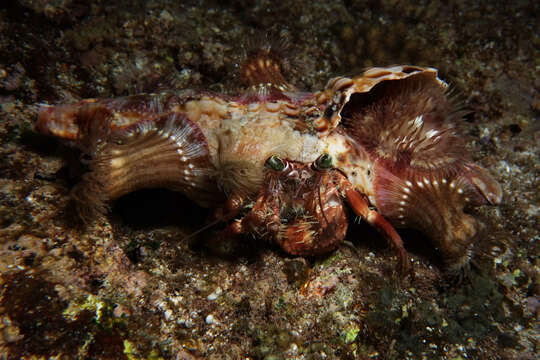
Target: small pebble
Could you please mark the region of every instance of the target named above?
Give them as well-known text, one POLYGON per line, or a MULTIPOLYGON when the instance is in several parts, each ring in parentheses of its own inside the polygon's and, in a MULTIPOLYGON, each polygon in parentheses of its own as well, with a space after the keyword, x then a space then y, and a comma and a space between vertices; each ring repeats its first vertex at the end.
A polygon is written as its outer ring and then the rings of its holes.
POLYGON ((207 296, 207 300, 208 300, 212 301, 217 299, 222 292, 222 289, 219 287, 212 292, 212 293, 207 296))

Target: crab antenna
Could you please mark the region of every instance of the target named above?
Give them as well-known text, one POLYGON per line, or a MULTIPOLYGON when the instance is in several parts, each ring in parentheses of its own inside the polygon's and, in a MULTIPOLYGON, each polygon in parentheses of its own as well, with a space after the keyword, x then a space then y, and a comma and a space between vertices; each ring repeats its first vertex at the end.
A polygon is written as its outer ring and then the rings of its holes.
MULTIPOLYGON (((321 212, 325 220, 327 225, 329 225, 329 221, 326 216, 323 205, 322 206, 321 194, 321 190, 320 184, 319 184, 318 189, 318 198, 319 206, 321 210, 321 212)), ((321 179, 319 179, 319 181, 320 183, 321 179)))
POLYGON ((193 238, 199 234, 212 227, 226 219, 227 216, 222 216, 206 225, 192 233, 181 239, 183 240, 180 241, 184 242, 189 240, 193 238))

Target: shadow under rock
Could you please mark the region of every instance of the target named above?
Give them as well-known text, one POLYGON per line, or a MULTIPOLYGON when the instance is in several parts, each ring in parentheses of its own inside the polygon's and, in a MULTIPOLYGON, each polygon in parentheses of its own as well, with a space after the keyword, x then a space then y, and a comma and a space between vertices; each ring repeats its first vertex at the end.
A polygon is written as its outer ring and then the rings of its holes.
POLYGON ((197 229, 202 227, 206 224, 206 220, 210 214, 210 210, 200 207, 188 199, 180 193, 163 189, 145 189, 126 195, 115 201, 112 208, 111 215, 118 218, 122 223, 136 230, 139 230, 158 227, 177 226, 197 229))

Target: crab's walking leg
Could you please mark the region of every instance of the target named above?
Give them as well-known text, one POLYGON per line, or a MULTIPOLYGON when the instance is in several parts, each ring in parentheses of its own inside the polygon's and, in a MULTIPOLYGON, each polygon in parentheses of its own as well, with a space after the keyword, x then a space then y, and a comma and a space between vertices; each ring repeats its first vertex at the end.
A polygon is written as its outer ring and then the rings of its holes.
POLYGON ((227 199, 223 206, 219 208, 214 212, 214 216, 215 220, 219 221, 226 222, 232 219, 237 216, 244 206, 248 199, 246 195, 242 193, 237 192, 233 192, 227 199))
POLYGON ((368 201, 359 193, 355 190, 350 182, 343 175, 339 174, 337 177, 337 182, 339 187, 344 192, 347 199, 353 210, 356 214, 364 219, 371 225, 377 229, 387 240, 392 247, 398 252, 400 269, 403 274, 409 269, 408 256, 401 238, 392 225, 381 215, 376 211, 369 208, 368 201))
MULTIPOLYGON (((257 233, 262 236, 274 233, 278 231, 280 226, 279 209, 279 200, 275 192, 275 181, 270 181, 269 187, 261 191, 252 208, 245 216, 226 227, 220 234, 220 239, 224 239, 230 236, 249 233, 257 233)), ((224 213, 221 215, 225 221, 229 220, 237 216, 240 211, 245 207, 249 199, 246 195, 232 193, 223 208, 224 213)))

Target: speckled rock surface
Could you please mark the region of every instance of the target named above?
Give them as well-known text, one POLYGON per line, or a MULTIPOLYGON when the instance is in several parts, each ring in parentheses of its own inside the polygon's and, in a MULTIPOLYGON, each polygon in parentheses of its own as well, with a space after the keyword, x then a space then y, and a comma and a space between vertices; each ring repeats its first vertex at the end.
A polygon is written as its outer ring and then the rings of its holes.
POLYGON ((0 4, 0 351, 2 358, 161 359, 533 359, 538 356, 540 303, 539 253, 540 183, 540 69, 538 24, 539 2, 471 2, 325 1, 135 1, 19 0, 0 4), (310 259, 288 257, 276 247, 254 241, 215 249, 204 246, 204 236, 185 239, 204 224, 208 213, 177 194, 158 190, 133 194, 118 201, 108 216, 85 225, 77 217, 68 193, 82 171, 73 151, 32 131, 38 102, 68 102, 87 97, 109 97, 162 89, 198 88, 231 93, 237 89, 235 70, 246 43, 265 34, 288 37, 294 48, 288 79, 306 90, 318 89, 333 75, 359 73, 364 66, 410 63, 438 67, 473 112, 458 124, 476 161, 490 170, 504 187, 503 205, 477 209, 477 215, 486 225, 467 280, 460 283, 446 279, 437 258, 415 234, 402 233, 414 263, 416 278, 399 281, 393 273, 396 259, 375 231, 361 224, 350 227, 347 244, 325 257, 310 259))

